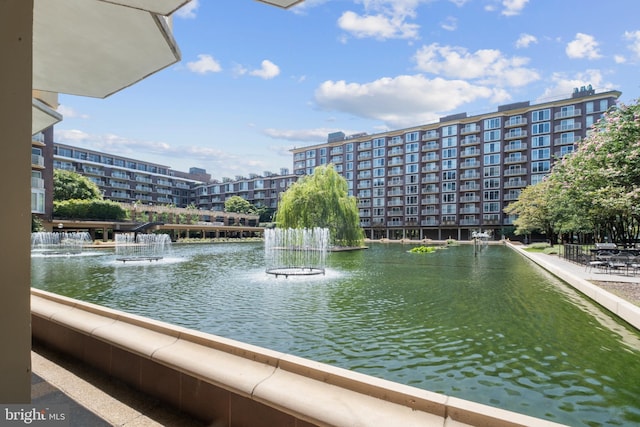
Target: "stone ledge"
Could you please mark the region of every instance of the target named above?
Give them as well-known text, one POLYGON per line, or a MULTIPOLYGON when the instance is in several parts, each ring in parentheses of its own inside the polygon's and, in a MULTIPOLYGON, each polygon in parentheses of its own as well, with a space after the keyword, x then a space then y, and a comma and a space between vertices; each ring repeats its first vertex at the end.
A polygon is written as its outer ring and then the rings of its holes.
MULTIPOLYGON (((486 425, 505 427, 531 425, 555 427, 559 424, 427 391, 224 338, 207 334, 63 297, 32 288, 33 336, 66 351, 69 338, 76 343, 71 351, 81 354, 70 354, 93 364, 109 370, 111 374, 163 399, 178 408, 223 407, 222 411, 234 411, 235 405, 217 404, 209 401, 184 403, 184 396, 201 396, 210 394, 197 392, 207 384, 219 391, 210 391, 225 400, 256 402, 275 420, 285 415, 302 423, 325 425, 447 426, 486 425)), ((192 413, 204 419, 231 420, 234 413, 192 413)))

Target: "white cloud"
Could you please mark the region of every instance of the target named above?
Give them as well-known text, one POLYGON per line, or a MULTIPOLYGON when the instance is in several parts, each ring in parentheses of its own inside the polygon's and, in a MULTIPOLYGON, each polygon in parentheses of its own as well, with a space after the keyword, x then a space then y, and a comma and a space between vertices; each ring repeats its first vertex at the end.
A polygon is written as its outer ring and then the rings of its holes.
POLYGON ((567 44, 567 46, 565 50, 568 57, 574 59, 586 58, 591 60, 600 58, 601 56, 598 51, 598 43, 593 36, 582 33, 577 33, 575 39, 567 44))
POLYGON ((393 78, 384 78, 364 84, 341 81, 326 81, 317 88, 315 94, 316 103, 323 109, 343 112, 356 116, 383 121, 393 128, 404 127, 428 122, 437 119, 444 112, 452 111, 467 103, 482 99, 489 99, 500 102, 509 97, 505 92, 478 85, 474 85, 462 80, 429 79, 420 74, 416 75, 404 75, 393 78))
POLYGON ((215 60, 211 55, 205 54, 200 54, 197 61, 193 61, 186 64, 188 69, 193 72, 200 74, 205 74, 213 72, 221 72, 222 68, 218 61, 215 60))
POLYGON ((631 41, 631 44, 628 45, 628 47, 633 53, 636 58, 640 59, 640 29, 635 31, 627 31, 623 34, 625 39, 631 41))
POLYGON ((199 6, 199 0, 192 0, 186 4, 175 12, 175 15, 181 18, 188 19, 192 19, 196 18, 196 12, 199 6))
POLYGON ((461 7, 465 5, 469 0, 451 0, 449 1, 459 7, 461 7))
POLYGON ((249 72, 250 75, 259 77, 265 79, 272 79, 280 74, 280 70, 278 66, 272 62, 268 60, 263 60, 261 63, 261 68, 253 70, 249 72))
POLYGON ((455 31, 457 28, 457 19, 454 17, 447 17, 440 25, 444 30, 451 31, 455 31))
POLYGON ((77 112, 71 107, 70 107, 60 104, 56 110, 59 113, 66 119, 75 118, 88 119, 90 115, 82 114, 77 112))
POLYGON ((271 138, 299 142, 305 142, 318 143, 325 142, 329 133, 337 131, 337 129, 322 128, 294 130, 288 129, 280 129, 268 128, 263 130, 263 133, 271 138))
POLYGON ((425 3, 430 0, 361 0, 357 2, 364 6, 364 13, 360 15, 352 11, 345 11, 338 21, 338 27, 358 38, 365 38, 369 37, 379 39, 414 39, 418 38, 419 25, 407 21, 416 17, 416 9, 420 3, 425 3))
POLYGON ((502 11, 502 15, 508 16, 512 16, 520 14, 522 10, 525 7, 529 0, 502 0, 502 4, 504 8, 502 11))
POLYGON ((621 55, 614 55, 614 59, 615 63, 620 64, 625 63, 627 58, 621 55))
POLYGON ((484 84, 492 84, 500 86, 522 86, 537 80, 541 77, 536 71, 524 67, 530 59, 522 57, 505 57, 499 50, 491 49, 482 49, 472 53, 465 48, 452 46, 441 46, 436 43, 424 46, 418 50, 414 57, 418 70, 457 79, 475 79, 484 84))
POLYGON ((590 85, 595 89, 600 90, 612 90, 616 87, 611 83, 605 81, 601 71, 596 69, 590 69, 571 76, 564 73, 554 73, 551 77, 552 85, 545 89, 543 93, 535 102, 543 102, 552 99, 562 97, 566 98, 568 94, 572 93, 574 88, 590 85))
POLYGON ((536 37, 532 35, 524 33, 520 35, 520 36, 516 42, 516 48, 524 48, 528 47, 533 43, 537 43, 538 41, 536 37))
POLYGON ((361 16, 351 11, 345 11, 338 21, 338 26, 343 30, 351 34, 357 38, 364 38, 389 39, 394 38, 407 39, 416 38, 419 26, 415 24, 410 24, 396 18, 382 15, 383 14, 361 16))

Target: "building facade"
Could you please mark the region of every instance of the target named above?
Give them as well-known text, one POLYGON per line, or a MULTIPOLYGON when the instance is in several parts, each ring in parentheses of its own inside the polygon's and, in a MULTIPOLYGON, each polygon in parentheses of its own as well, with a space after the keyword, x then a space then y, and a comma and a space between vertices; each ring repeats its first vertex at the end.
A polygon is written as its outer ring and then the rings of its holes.
POLYGON ((616 91, 597 93, 589 86, 576 89, 570 98, 533 105, 523 102, 500 106, 495 112, 471 116, 464 113, 443 117, 436 123, 372 135, 362 134, 347 136, 339 132, 330 135, 326 143, 293 149, 295 175, 311 174, 317 165, 332 164, 347 180, 351 194, 357 197, 361 225, 369 238, 456 239, 469 239, 473 231, 492 232, 496 238, 511 232, 514 218, 505 214, 502 209, 518 198, 522 188, 541 181, 550 171, 554 160, 572 152, 606 111, 614 105, 621 93, 616 91))
MULTIPOLYGON (((199 168, 191 168, 189 172, 175 171, 168 166, 58 143, 51 143, 52 151, 52 167, 46 167, 46 157, 39 154, 32 154, 33 174, 46 170, 59 169, 74 171, 88 178, 97 185, 106 199, 124 203, 141 203, 147 205, 170 205, 182 208, 192 206, 202 210, 223 212, 226 199, 235 196, 240 196, 255 206, 276 209, 280 193, 286 190, 298 177, 282 167, 279 174, 264 171, 263 175, 252 174, 248 177, 225 178, 221 181, 213 180, 206 170, 199 168)), ((37 179, 32 184, 32 193, 45 193, 43 182, 37 179)), ((34 150, 43 149, 46 145, 38 141, 45 138, 45 133, 34 136, 34 150)), ((46 210, 34 211, 32 205, 32 212, 44 214, 46 210)), ((46 188, 53 188, 51 171, 51 185, 46 188)))

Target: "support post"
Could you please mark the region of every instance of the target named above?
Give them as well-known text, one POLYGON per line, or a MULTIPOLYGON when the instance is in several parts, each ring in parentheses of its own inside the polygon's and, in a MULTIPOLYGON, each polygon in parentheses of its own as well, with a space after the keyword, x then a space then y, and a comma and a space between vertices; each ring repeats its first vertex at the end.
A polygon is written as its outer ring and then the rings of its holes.
POLYGON ((2 278, 0 305, 0 338, 3 348, 0 352, 0 402, 5 404, 16 403, 30 403, 31 385, 30 270, 31 192, 31 131, 32 113, 31 109, 32 87, 33 0, 2 0, 0 4, 0 55, 2 59, 2 76, 0 80, 0 128, 2 132, 2 150, 4 162, 0 170, 0 192, 4 198, 0 231, 4 244, 0 245, 0 274, 2 278))

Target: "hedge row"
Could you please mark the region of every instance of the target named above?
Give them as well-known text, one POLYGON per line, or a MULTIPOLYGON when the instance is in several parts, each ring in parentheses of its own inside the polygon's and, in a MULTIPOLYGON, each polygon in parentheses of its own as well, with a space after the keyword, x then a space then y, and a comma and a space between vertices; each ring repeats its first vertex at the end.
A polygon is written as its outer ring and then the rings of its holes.
POLYGON ((58 218, 71 219, 102 220, 113 220, 120 221, 126 219, 126 211, 117 203, 106 200, 88 200, 72 199, 63 201, 54 201, 54 217, 58 218))

